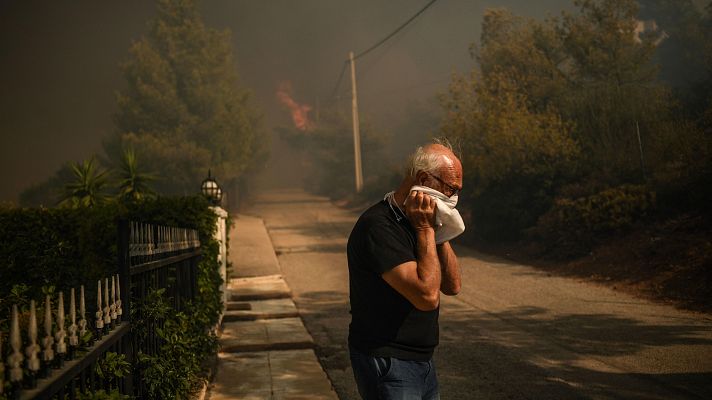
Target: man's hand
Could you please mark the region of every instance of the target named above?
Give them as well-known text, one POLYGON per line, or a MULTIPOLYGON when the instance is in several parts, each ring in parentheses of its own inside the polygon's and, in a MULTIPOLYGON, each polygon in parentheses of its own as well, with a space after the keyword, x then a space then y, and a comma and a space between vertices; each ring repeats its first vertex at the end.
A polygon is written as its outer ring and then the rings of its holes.
POLYGON ((436 202, 429 195, 419 191, 411 191, 404 203, 405 209, 405 213, 410 223, 415 230, 434 229, 435 223, 435 210, 436 202))

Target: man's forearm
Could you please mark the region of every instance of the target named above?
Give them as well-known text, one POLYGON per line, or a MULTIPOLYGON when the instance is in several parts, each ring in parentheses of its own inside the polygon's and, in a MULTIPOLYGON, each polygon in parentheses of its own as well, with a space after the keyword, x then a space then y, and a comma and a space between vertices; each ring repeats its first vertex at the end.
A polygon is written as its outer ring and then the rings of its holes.
POLYGON ((382 274, 382 278, 392 287, 409 301, 413 306, 422 311, 431 311, 439 308, 440 298, 440 289, 442 277, 440 264, 435 243, 434 231, 430 226, 420 229, 416 229, 417 248, 415 261, 407 261, 382 274))
POLYGON ((423 290, 433 296, 439 297, 439 291, 442 280, 442 276, 440 262, 435 242, 435 235, 433 229, 423 229, 417 231, 417 270, 419 279, 423 286, 423 290))
POLYGON ((461 278, 459 264, 457 257, 448 241, 443 243, 437 246, 437 251, 441 272, 441 279, 440 290, 447 295, 455 295, 459 293, 461 286, 461 278))

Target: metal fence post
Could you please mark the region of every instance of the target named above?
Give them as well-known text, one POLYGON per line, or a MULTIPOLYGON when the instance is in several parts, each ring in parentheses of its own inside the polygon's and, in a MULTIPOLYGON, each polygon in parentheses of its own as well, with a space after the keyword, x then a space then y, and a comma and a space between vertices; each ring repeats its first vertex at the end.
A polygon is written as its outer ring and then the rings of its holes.
MULTIPOLYGON (((117 249, 118 261, 119 281, 121 290, 120 297, 122 308, 122 322, 127 324, 131 323, 131 296, 132 290, 130 270, 129 237, 130 234, 129 223, 126 219, 120 219, 117 224, 118 234, 118 245, 117 249)), ((134 359, 134 347, 135 339, 133 333, 129 331, 128 338, 123 339, 125 346, 125 353, 127 361, 136 369, 137 364, 134 359)), ((125 389, 127 394, 134 395, 133 377, 134 372, 125 377, 125 389)))

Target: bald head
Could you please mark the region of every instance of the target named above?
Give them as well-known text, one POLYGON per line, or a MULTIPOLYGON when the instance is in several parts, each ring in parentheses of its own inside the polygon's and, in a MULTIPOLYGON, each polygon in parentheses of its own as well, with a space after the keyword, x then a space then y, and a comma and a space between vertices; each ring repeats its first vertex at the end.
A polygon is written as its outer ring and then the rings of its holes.
MULTIPOLYGON (((437 157, 438 161, 439 161, 436 167, 438 173, 447 173, 456 174, 461 180, 462 174, 462 164, 450 147, 437 143, 433 143, 423 147, 423 152, 437 157)), ((430 173, 435 171, 426 171, 430 173)))
POLYGON ((407 175, 404 179, 401 190, 409 190, 412 185, 418 185, 427 186, 442 192, 443 193, 454 192, 462 188, 462 174, 463 176, 462 164, 449 145, 446 141, 445 144, 439 143, 433 143, 418 148, 411 156, 409 161, 407 175))
POLYGON ((462 166, 460 161, 454 153, 449 144, 445 145, 438 143, 433 143, 418 148, 410 157, 407 170, 407 174, 413 177, 420 171, 438 174, 442 172, 448 172, 457 173, 461 178, 462 172, 462 166), (444 168, 449 171, 443 171, 444 168))

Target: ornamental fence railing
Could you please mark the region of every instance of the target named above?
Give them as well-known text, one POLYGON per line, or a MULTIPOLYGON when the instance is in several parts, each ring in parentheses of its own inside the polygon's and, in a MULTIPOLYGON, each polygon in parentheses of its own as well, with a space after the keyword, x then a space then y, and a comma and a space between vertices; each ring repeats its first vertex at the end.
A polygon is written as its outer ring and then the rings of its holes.
POLYGON ((140 306, 152 290, 164 289, 175 311, 181 311, 197 292, 197 269, 201 254, 198 233, 194 230, 135 222, 121 221, 118 228, 118 274, 99 280, 96 286, 96 307, 87 307, 90 288, 71 288, 68 295, 69 309, 65 309, 65 297, 62 291, 55 296, 46 295, 41 312, 33 300, 27 310, 20 310, 16 304, 12 308, 9 333, 0 333, 0 395, 12 399, 75 399, 77 394, 101 390, 115 390, 139 399, 146 397, 146 389, 141 380, 141 373, 136 354, 160 355, 161 341, 155 331, 163 325, 161 320, 145 322, 140 336, 131 321, 142 317, 140 306), (117 360, 128 367, 128 373, 115 373, 117 360), (42 333, 39 329, 38 316, 41 313, 42 333), (10 390, 4 389, 6 379, 9 383, 10 390), (8 337, 8 343, 2 343, 2 336, 8 337))

